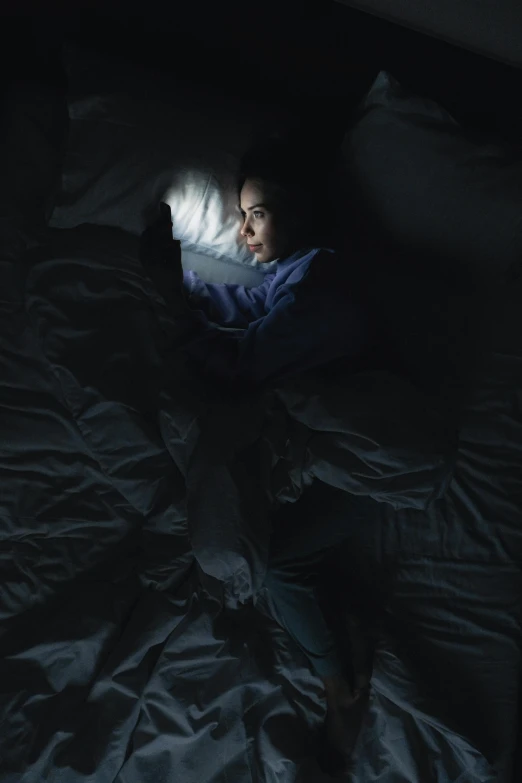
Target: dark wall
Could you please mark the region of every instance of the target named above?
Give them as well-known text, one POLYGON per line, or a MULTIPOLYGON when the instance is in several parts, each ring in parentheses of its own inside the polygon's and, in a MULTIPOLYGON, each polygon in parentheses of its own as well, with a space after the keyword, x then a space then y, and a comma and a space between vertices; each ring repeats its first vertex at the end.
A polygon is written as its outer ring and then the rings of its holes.
POLYGON ((416 0, 370 0, 338 0, 338 2, 378 15, 424 33, 450 42, 497 60, 522 67, 522 49, 520 43, 520 32, 522 28, 522 4, 513 0, 437 0, 437 2, 420 2, 416 0))
POLYGON ((41 3, 20 0, 4 3, 0 35, 3 80, 16 74, 44 78, 58 60, 59 44, 66 39, 74 40, 180 75, 185 79, 213 85, 213 89, 251 98, 293 104, 311 123, 335 125, 341 130, 349 123, 353 108, 380 69, 387 68, 412 89, 437 99, 467 125, 481 131, 492 131, 518 142, 522 129, 522 72, 327 0, 264 0, 260 5, 228 0, 221 2, 146 0, 136 3, 119 0, 75 0, 74 4, 60 0, 48 0, 43 10, 41 3))

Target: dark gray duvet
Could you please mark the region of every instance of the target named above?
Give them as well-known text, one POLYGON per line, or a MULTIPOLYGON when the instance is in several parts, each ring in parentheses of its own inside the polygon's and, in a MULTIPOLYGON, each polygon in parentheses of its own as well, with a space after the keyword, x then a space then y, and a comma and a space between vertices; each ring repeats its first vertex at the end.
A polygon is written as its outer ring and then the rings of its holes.
POLYGON ((338 498, 367 497, 367 519, 344 514, 347 542, 344 570, 355 576, 359 591, 371 590, 385 573, 389 586, 381 606, 387 621, 376 654, 371 707, 354 762, 354 781, 396 783, 511 781, 518 733, 522 527, 522 325, 520 284, 503 291, 481 356, 477 380, 455 444, 435 411, 398 378, 369 374, 343 389, 329 391, 307 378, 241 404, 215 399, 189 376, 176 347, 183 344, 183 330, 171 320, 136 261, 134 240, 86 228, 51 232, 50 244, 0 268, 0 783, 245 783, 323 780, 312 758, 325 707, 320 686, 275 618, 271 598, 262 587, 256 609, 242 607, 262 585, 273 503, 287 503, 290 514, 317 478, 338 498))

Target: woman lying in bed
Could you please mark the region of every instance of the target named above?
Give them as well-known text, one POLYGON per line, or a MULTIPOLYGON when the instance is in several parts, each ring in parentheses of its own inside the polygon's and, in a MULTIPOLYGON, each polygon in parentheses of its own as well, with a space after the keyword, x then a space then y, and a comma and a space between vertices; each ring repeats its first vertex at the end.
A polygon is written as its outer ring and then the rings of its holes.
POLYGON ((145 233, 144 239, 153 246, 162 235, 167 245, 165 259, 170 268, 162 269, 154 253, 143 252, 144 265, 163 295, 180 316, 189 317, 195 330, 187 350, 196 370, 233 388, 259 385, 339 359, 359 359, 368 349, 372 334, 368 309, 356 284, 356 273, 346 269, 348 260, 332 249, 336 221, 333 217, 329 165, 326 155, 312 156, 309 148, 284 141, 270 141, 254 149, 243 158, 238 184, 239 207, 241 214, 241 233, 259 263, 277 262, 260 286, 252 288, 227 284, 207 284, 194 272, 185 272, 181 286, 181 259, 168 260, 168 243, 172 241, 169 208, 159 222, 145 233), (229 327, 228 333, 216 328, 229 327))
MULTIPOLYGON (((311 160, 310 150, 277 140, 254 148, 243 160, 238 186, 242 235, 259 263, 277 262, 260 286, 248 289, 240 285, 207 284, 193 272, 182 273, 180 254, 172 240, 170 210, 163 205, 164 213, 160 221, 145 232, 142 259, 151 278, 176 314, 190 324, 187 351, 195 371, 235 389, 263 385, 305 370, 316 369, 340 359, 350 367, 367 354, 373 342, 371 319, 355 274, 346 268, 350 260, 332 248, 335 225, 329 181, 331 176, 324 156, 311 160)), ((330 745, 338 751, 342 769, 367 693, 367 677, 361 672, 355 675, 342 663, 313 595, 302 601, 297 590, 297 605, 292 608, 292 590, 282 584, 281 569, 270 572, 269 589, 281 595, 280 610, 289 631, 307 655, 316 673, 324 680, 328 702, 327 731, 330 745)), ((335 530, 321 532, 317 537, 317 551, 320 559, 330 538, 339 541, 338 524, 335 530)))

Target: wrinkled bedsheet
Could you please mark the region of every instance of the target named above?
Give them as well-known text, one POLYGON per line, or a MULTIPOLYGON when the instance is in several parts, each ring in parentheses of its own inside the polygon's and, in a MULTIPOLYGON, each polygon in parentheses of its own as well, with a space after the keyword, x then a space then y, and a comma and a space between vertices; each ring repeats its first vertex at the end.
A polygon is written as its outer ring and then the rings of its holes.
POLYGON ((135 240, 117 232, 88 228, 50 232, 50 244, 1 267, 0 443, 1 782, 134 783, 322 780, 313 760, 314 741, 325 712, 320 686, 280 626, 272 600, 262 587, 274 506, 300 510, 299 499, 318 478, 343 500, 354 494, 368 498, 367 520, 346 518, 348 554, 342 566, 370 590, 381 571, 393 574, 384 609, 389 622, 377 650, 372 705, 355 760, 354 781, 510 781, 516 740, 520 658, 520 578, 522 483, 522 351, 515 286, 500 311, 457 442, 433 402, 421 398, 406 382, 385 373, 363 373, 337 389, 310 377, 297 378, 278 389, 244 400, 224 399, 190 375, 183 361, 184 330, 170 316, 138 264, 135 240))

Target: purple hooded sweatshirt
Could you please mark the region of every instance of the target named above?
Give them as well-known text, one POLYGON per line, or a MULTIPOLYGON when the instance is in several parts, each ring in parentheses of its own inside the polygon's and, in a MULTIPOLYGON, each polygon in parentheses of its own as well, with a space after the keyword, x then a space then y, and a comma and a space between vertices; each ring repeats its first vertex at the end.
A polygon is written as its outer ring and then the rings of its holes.
POLYGON ((254 386, 322 365, 336 359, 358 359, 369 343, 370 328, 367 310, 351 291, 347 291, 339 276, 341 259, 335 251, 327 249, 304 249, 278 262, 275 273, 267 274, 262 284, 253 288, 230 284, 207 284, 194 272, 184 273, 184 286, 202 327, 191 341, 187 351, 193 362, 204 374, 235 384, 254 386))

